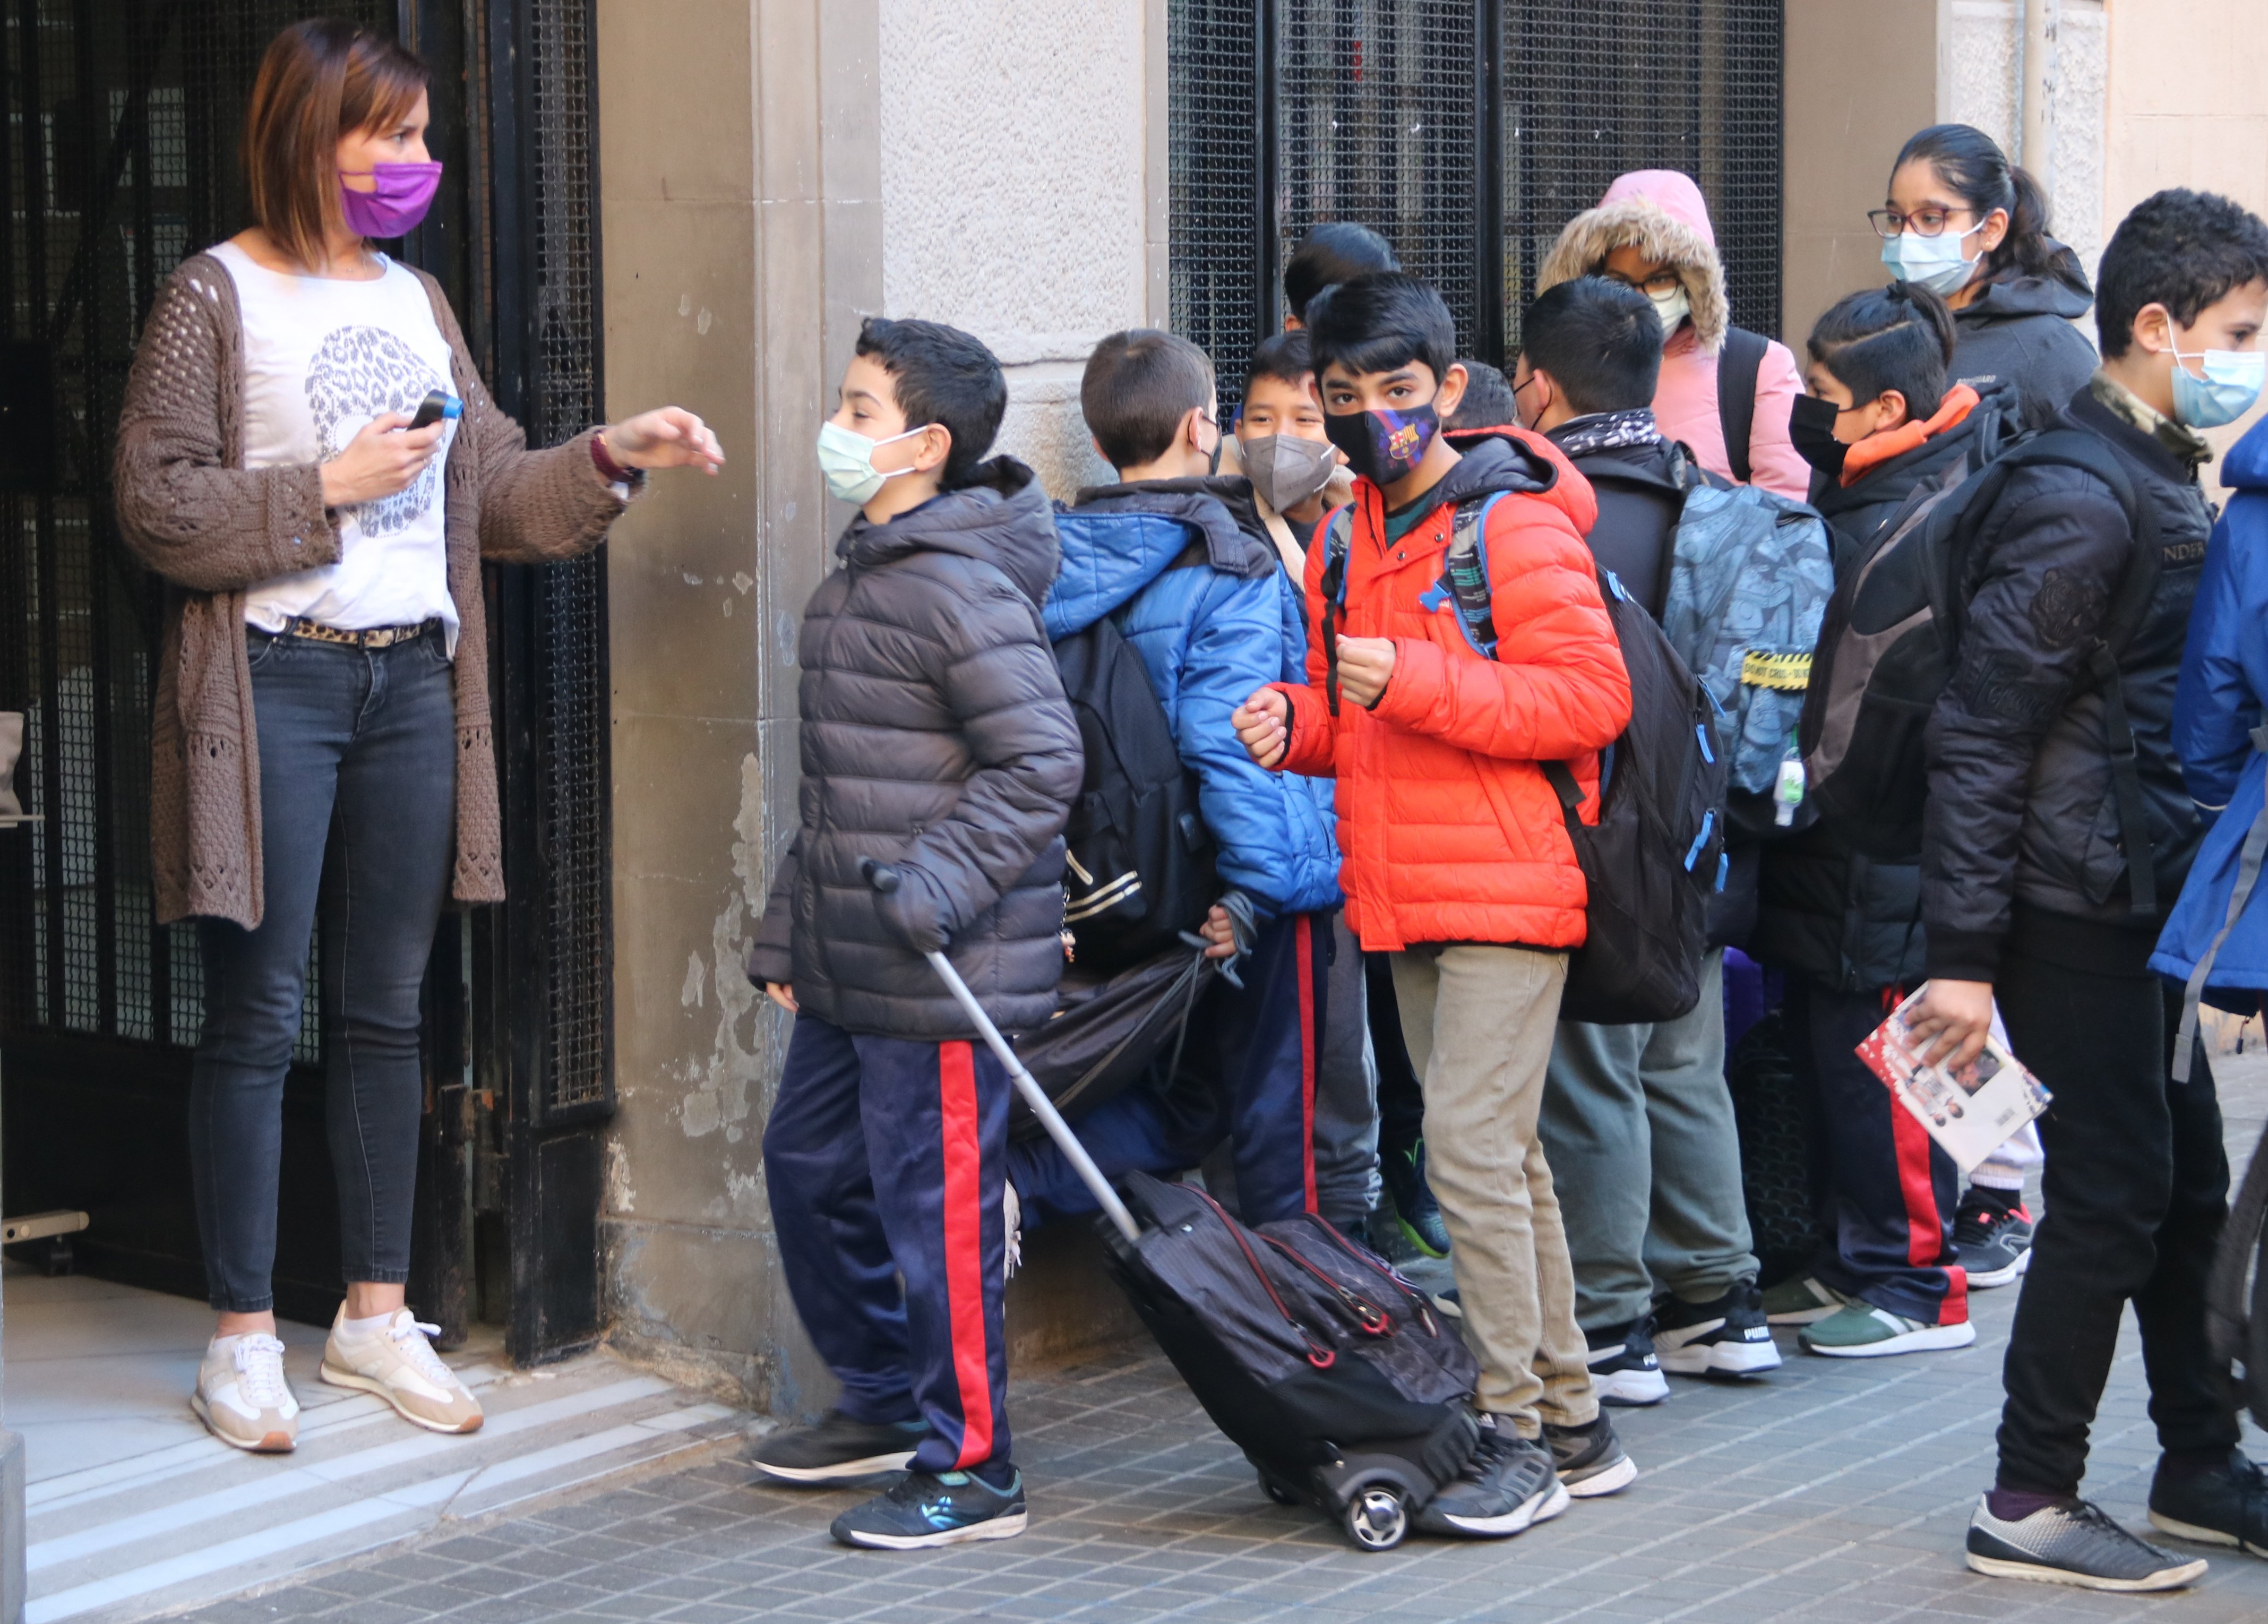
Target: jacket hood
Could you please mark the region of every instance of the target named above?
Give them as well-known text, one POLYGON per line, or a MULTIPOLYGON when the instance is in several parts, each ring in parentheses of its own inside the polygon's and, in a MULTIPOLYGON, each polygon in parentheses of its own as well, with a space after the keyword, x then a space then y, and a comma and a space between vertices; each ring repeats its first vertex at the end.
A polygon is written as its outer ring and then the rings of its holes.
POLYGON ((1426 498, 1436 505, 1455 503, 1476 497, 1504 492, 1540 496, 1565 511, 1580 534, 1587 534, 1597 516, 1596 501, 1588 486, 1561 452, 1541 434, 1514 427, 1448 431, 1447 436, 1461 454, 1460 459, 1426 498))
POLYGON ((2223 459, 2221 466, 2221 482, 2225 488, 2268 492, 2268 418, 2263 418, 2238 440, 2223 459))
POLYGON ((1563 231, 1538 273, 1537 291, 1601 269, 1609 254, 1619 246, 1636 246, 1647 259, 1673 265, 1683 281, 1691 309, 1691 324, 1701 351, 1713 355, 1721 346, 1730 317, 1724 273, 1705 203, 1695 181, 1680 172, 1655 170, 1629 173, 1613 182, 1599 206, 1573 218, 1563 231))
POLYGON ((1830 481, 1815 491, 1812 504, 1827 519, 1881 503, 1902 501, 1918 484, 1939 476, 1984 439, 2004 443, 2018 427, 2017 392, 2012 385, 1999 382, 1983 391, 1972 404, 1956 415, 1956 391, 1970 387, 1958 385, 1947 396, 1932 424, 1948 415, 1953 420, 1933 427, 1923 437, 1869 467, 1848 485, 1830 481))
POLYGON ((2094 302, 2091 286, 2075 253, 2070 247, 2057 243, 2049 274, 2043 276, 2019 276, 1991 282, 1970 305, 1953 312, 1956 323, 1996 321, 2041 314, 2072 320, 2085 314, 2094 302))
POLYGON ((979 465, 968 483, 944 492, 881 525, 871 525, 861 516, 854 518, 837 544, 836 555, 850 565, 865 568, 889 562, 921 550, 947 553, 989 563, 1002 570, 1036 606, 1043 602, 1057 572, 1060 553, 1052 509, 1032 469, 1012 457, 1002 456, 979 465))
POLYGON ((1130 600, 1194 545, 1203 545, 1208 564, 1219 572, 1254 579, 1280 569, 1275 547, 1259 517, 1248 481, 1236 476, 1217 476, 1082 489, 1074 505, 1056 517, 1061 544, 1061 571, 1044 605, 1049 634, 1057 639, 1085 628, 1130 600))

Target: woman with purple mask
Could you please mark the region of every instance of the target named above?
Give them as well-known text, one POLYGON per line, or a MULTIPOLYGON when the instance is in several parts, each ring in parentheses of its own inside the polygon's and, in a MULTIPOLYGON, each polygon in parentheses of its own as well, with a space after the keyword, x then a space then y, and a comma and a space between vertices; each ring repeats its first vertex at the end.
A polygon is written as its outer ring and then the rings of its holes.
POLYGON ((324 936, 328 1128, 340 1198, 344 1300, 323 1354, 322 1379, 376 1393, 416 1426, 466 1433, 482 1424, 479 1401, 435 1355, 405 1301, 421 1091, 417 994, 444 898, 492 903, 503 896, 498 802, 486 685, 482 562, 568 559, 597 545, 652 468, 721 464, 717 439, 696 415, 666 407, 534 452, 488 395, 438 284, 372 246, 416 227, 442 173, 426 151, 427 70, 401 48, 345 22, 316 19, 287 28, 267 50, 247 109, 243 151, 254 226, 175 269, 146 318, 121 415, 114 483, 122 536, 168 586, 153 722, 152 845, 159 921, 195 920, 206 995, 189 1103, 189 1151, 210 1300, 220 1319, 190 1402, 217 1437, 247 1451, 292 1449, 299 1408, 284 1377, 272 1308, 284 1095, 328 849, 335 876, 324 936))

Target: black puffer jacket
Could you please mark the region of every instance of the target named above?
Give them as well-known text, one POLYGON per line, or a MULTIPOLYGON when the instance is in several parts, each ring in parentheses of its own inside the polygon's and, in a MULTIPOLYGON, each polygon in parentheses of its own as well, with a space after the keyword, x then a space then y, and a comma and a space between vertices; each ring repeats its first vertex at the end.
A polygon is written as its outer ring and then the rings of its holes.
POLYGON ((2048 276, 2014 276, 1988 284, 1976 300, 1954 313, 1957 338, 1951 374, 1985 391, 1987 379, 2014 387, 2017 415, 2022 429, 2051 427, 2074 393, 2086 386, 2098 362, 2094 348, 2073 322, 2091 307, 2093 292, 2076 255, 2067 247, 2058 245, 2048 276))
MULTIPOLYGON (((1815 825, 1792 838, 1766 845, 1762 856, 1758 919, 1749 949, 1758 959, 1842 992, 1918 984, 1926 960, 1918 864, 1878 862, 1852 850, 1823 825, 1815 825)), ((1848 488, 1830 481, 1814 493, 1813 503, 1830 524, 1838 584, 1857 565, 1881 528, 1921 489, 1975 471, 2013 429, 2005 421, 2015 404, 2014 389, 1996 386, 1962 423, 1868 471, 1848 488)))
POLYGON ((2062 418, 2101 441, 2105 457, 2116 456, 2157 518, 2161 549, 2151 606, 2118 663, 2137 748, 2160 903, 2154 915, 2133 914, 2111 780, 2102 694, 2081 680, 2086 656, 2136 550, 2128 521, 2107 484, 2079 470, 2051 467, 2019 472, 1978 533, 1968 570, 1969 615, 1957 666, 1928 724, 1930 783, 1924 822, 1924 908, 1932 976, 1994 981, 2014 899, 2044 911, 2154 931, 2180 888, 2201 833, 2169 736, 2176 684, 2213 515, 2192 468, 2082 390, 2062 418))
POLYGON ((1061 966, 1063 827, 1082 782, 1082 746, 1041 620, 1040 606, 1058 569, 1058 545, 1049 503, 1029 468, 1003 457, 979 467, 976 483, 947 492, 880 526, 856 518, 836 547, 843 565, 823 580, 806 609, 799 638, 800 830, 777 873, 747 971, 754 981, 791 981, 800 1009, 853 1032, 929 1041, 973 1036, 968 1019, 917 950, 950 941, 950 959, 995 1021, 1006 1031, 1034 1029, 1053 1015, 1061 966), (893 895, 878 898, 859 872, 867 856, 895 865, 903 881, 893 895))

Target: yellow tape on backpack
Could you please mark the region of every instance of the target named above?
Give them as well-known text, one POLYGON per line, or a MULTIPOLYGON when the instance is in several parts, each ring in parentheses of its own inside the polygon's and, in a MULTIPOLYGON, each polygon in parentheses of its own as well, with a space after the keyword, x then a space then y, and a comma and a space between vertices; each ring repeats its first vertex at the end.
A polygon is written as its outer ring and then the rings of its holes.
POLYGON ((1744 658, 1740 680, 1748 685, 1777 691, 1802 692, 1808 687, 1812 657, 1810 653, 1770 653, 1751 650, 1744 658))

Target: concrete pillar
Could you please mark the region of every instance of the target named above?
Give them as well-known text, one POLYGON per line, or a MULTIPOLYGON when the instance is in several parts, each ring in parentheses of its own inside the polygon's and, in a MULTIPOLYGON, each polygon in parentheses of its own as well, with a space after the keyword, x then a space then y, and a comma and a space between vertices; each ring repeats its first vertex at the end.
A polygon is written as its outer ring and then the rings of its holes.
POLYGON ((1886 279, 1879 261, 1880 242, 1864 217, 1881 206, 1892 161, 1907 137, 1940 117, 1940 57, 1948 40, 1952 0, 1806 0, 1786 8, 1783 332, 1798 351, 1816 317, 1841 295, 1886 279))

